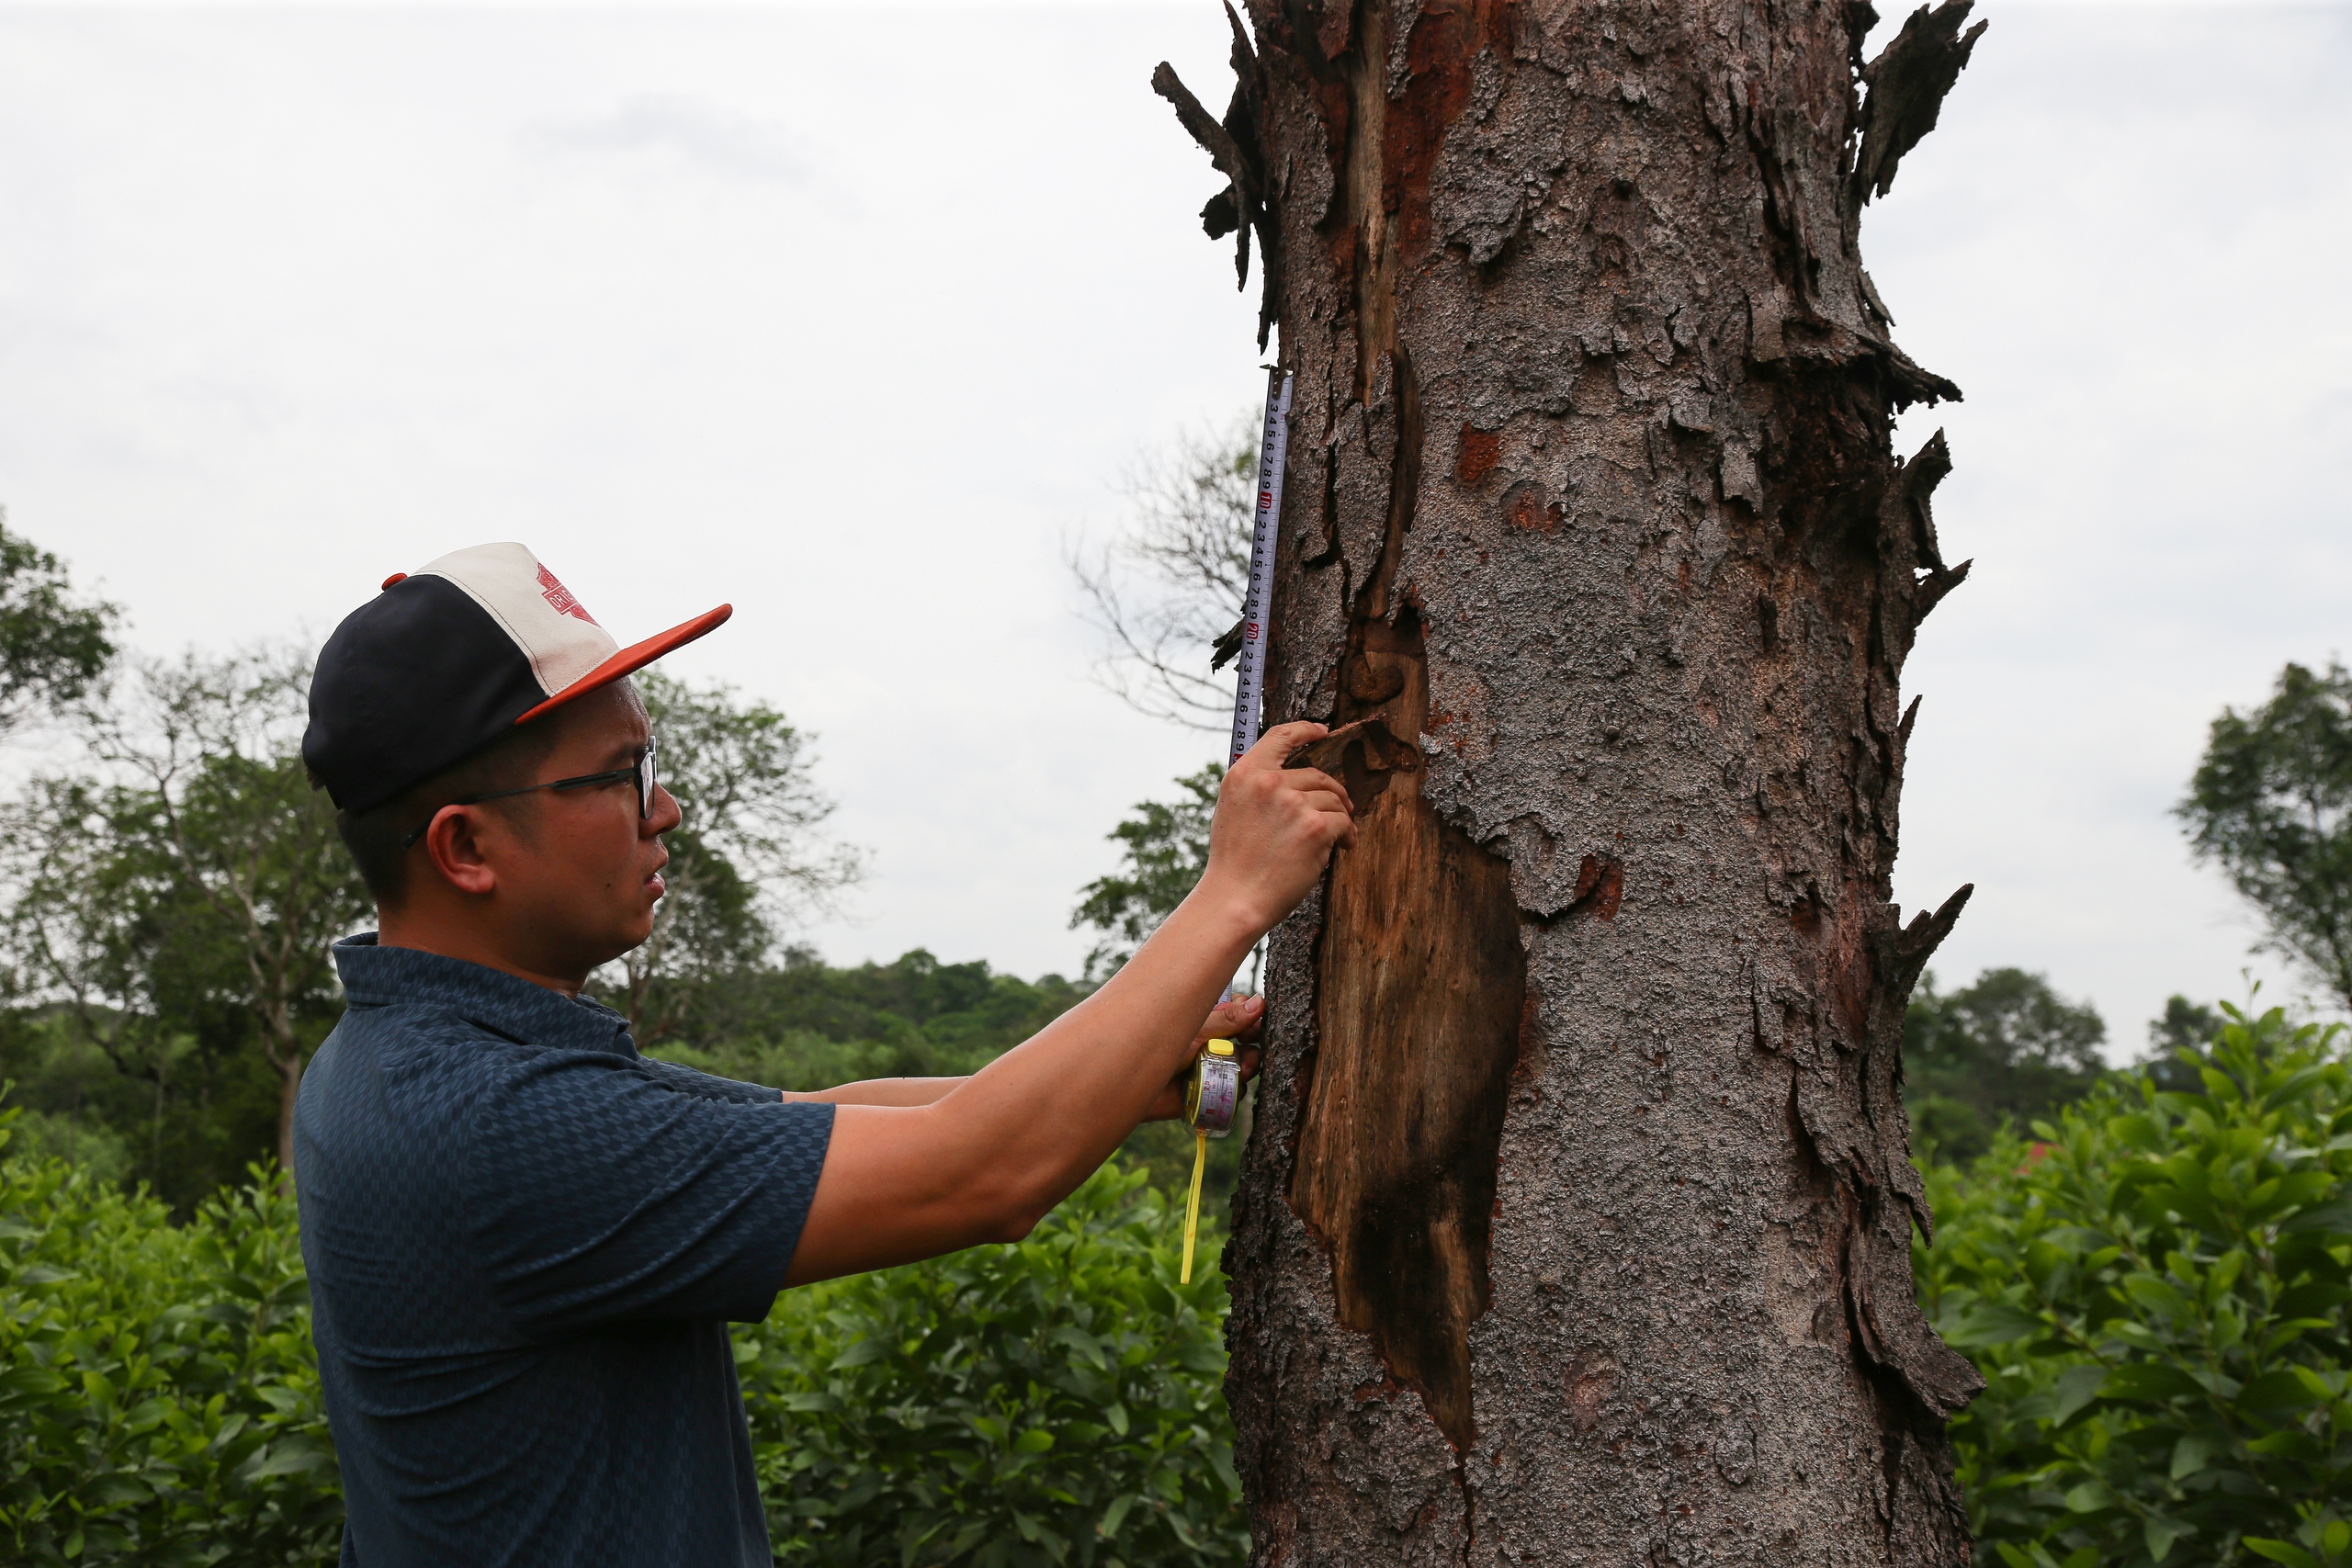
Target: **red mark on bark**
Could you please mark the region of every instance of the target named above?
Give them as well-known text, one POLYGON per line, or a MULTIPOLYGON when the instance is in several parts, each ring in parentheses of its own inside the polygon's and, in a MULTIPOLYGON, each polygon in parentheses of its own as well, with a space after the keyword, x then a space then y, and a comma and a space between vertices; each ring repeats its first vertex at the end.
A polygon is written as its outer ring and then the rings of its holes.
POLYGON ((1457 481, 1465 487, 1474 489, 1480 485, 1499 461, 1500 442, 1499 432, 1480 432, 1466 423, 1462 426, 1455 474, 1457 481))
POLYGON ((1384 205, 1397 215, 1397 245, 1402 255, 1415 258, 1428 248, 1432 231, 1428 187, 1445 137, 1469 101, 1475 58, 1490 44, 1501 42, 1508 52, 1509 25, 1503 0, 1469 0, 1465 3, 1420 10, 1407 45, 1408 80, 1402 97, 1391 100, 1385 118, 1383 142, 1384 205))
POLYGON ((1570 1424, 1579 1433, 1589 1433, 1599 1423, 1601 1406, 1613 1386, 1616 1366, 1609 1357, 1594 1352, 1580 1352, 1571 1359, 1566 1389, 1570 1424))
POLYGON ((1508 523, 1518 529, 1549 534, 1556 531, 1566 517, 1563 503, 1550 498, 1543 487, 1531 481, 1521 481, 1506 491, 1502 503, 1503 516, 1508 523))
POLYGON ((1611 919, 1620 908, 1623 891, 1623 869, 1622 863, 1611 857, 1589 853, 1583 858, 1568 908, 1572 910, 1588 908, 1603 919, 1611 919))

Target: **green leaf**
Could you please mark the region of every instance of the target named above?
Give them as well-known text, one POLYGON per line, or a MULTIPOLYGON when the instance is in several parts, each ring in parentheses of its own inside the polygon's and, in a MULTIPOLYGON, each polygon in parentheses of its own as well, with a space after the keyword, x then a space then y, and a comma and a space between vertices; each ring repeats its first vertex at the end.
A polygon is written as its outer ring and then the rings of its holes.
POLYGON ((2113 1493, 2103 1483, 2094 1480, 2078 1483, 2064 1494, 2064 1505, 2070 1511, 2077 1513, 2092 1513, 2103 1510, 2114 1504, 2113 1493))
POLYGON ((1041 1427, 1033 1427, 1023 1432, 1012 1444, 1013 1451, 1024 1453, 1039 1453, 1046 1451, 1054 1446, 1055 1438, 1052 1433, 1041 1427))
POLYGON ((2241 1542, 2247 1549, 2267 1559, 2286 1564, 2290 1568, 2320 1568, 2317 1560, 2301 1548, 2285 1540, 2250 1537, 2243 1537, 2241 1542))
POLYGON ((1983 1303, 1963 1311, 1941 1334, 1954 1348, 1964 1350, 2010 1343, 2041 1334, 2047 1326, 2041 1317, 2004 1303, 1983 1303))
POLYGON ((2180 1533, 2177 1528, 2151 1515, 2143 1521, 2143 1540, 2153 1562, 2160 1563, 2165 1560, 2180 1533))
POLYGON ((2251 1411, 2272 1412, 2298 1409, 2324 1402, 2328 1395, 2324 1384, 2296 1369, 2285 1369, 2263 1375, 2244 1386, 2233 1402, 2238 1407, 2251 1411))
POLYGON ((2106 1377, 2098 1391, 2101 1398, 2150 1401, 2163 1401, 2177 1398, 2204 1396, 2205 1389, 2186 1372, 2169 1364, 2149 1361, 2125 1363, 2106 1377))
POLYGON ((2341 1198, 2333 1201, 2301 1211, 2282 1223, 2278 1228, 2281 1235, 2318 1234, 2352 1237, 2352 1198, 2341 1198))
POLYGON ((306 1472, 326 1462, 326 1455, 313 1449, 281 1446, 269 1452, 269 1457, 257 1466, 249 1466, 244 1472, 249 1479, 263 1479, 275 1476, 306 1472))
POLYGON ((38 1366, 22 1366, 0 1373, 0 1398, 14 1396, 39 1397, 52 1393, 65 1386, 65 1380, 54 1372, 38 1366))
POLYGON ((2108 1375, 2107 1368, 2092 1363, 2071 1367, 2060 1374, 2056 1381, 2050 1418, 2055 1426, 2064 1427, 2080 1411, 2096 1398, 2108 1375))
POLYGON ((2142 1308, 2162 1320, 2177 1322, 2196 1317, 2196 1308, 2189 1299, 2175 1287, 2151 1275, 2136 1274, 2126 1278, 2122 1284, 2126 1293, 2142 1308))
POLYGON ((1124 1494, 1114 1499, 1104 1511, 1098 1528, 1102 1536, 1106 1540, 1114 1538, 1136 1501, 1136 1497, 1131 1494, 1124 1494))

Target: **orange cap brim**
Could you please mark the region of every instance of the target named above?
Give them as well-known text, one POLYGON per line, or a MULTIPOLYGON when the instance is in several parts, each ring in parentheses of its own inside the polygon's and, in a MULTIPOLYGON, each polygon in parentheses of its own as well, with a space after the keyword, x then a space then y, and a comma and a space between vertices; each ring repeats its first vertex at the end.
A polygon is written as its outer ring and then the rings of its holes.
POLYGON ((577 681, 520 716, 515 722, 518 726, 531 721, 571 701, 625 677, 678 648, 697 639, 725 623, 732 615, 732 605, 725 604, 673 628, 621 649, 577 681))

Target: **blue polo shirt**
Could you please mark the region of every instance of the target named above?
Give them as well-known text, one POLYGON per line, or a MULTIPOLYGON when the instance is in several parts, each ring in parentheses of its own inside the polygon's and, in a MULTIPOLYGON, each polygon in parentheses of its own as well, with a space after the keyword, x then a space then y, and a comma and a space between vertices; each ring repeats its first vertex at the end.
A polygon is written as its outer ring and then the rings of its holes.
POLYGON ((348 1513, 341 1562, 365 1568, 560 1568, 594 1563, 695 1568, 772 1563, 726 1324, 765 1317, 792 1258, 829 1145, 831 1106, 782 1103, 777 1093, 640 1056, 619 1013, 483 967, 412 950, 379 947, 371 933, 336 943, 334 954, 351 1005, 304 1075, 295 1113, 294 1156, 315 1343, 348 1513))

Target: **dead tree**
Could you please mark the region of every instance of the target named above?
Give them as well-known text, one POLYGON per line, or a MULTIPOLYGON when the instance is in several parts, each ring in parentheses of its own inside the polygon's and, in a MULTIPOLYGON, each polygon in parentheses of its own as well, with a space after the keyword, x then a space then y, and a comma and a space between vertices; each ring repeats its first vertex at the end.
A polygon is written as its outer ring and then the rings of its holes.
POLYGON ((1940 434, 1906 463, 1892 450, 1893 412, 1959 392, 1902 354, 1856 247, 1860 210, 1928 128, 1974 42, 1964 0, 1921 11, 1865 66, 1866 0, 1765 6, 1724 0, 1253 0, 1233 25, 1237 93, 1217 119, 1162 65, 1154 83, 1228 182, 1203 219, 1263 276, 1262 320, 1297 378, 1272 638, 1269 718, 1367 722, 1329 756, 1361 807, 1361 838, 1273 942, 1269 1063, 1234 1225, 1231 1397, 1260 1563, 1964 1563, 1970 1553, 1944 1424, 1981 1384, 1915 1305, 1910 1237, 1930 1226, 1900 1100, 1900 1026, 1909 988, 1968 893, 1905 925, 1889 899, 1898 787, 1911 720, 1897 681, 1922 617, 1967 571, 1940 557, 1928 501, 1950 463, 1940 434))

